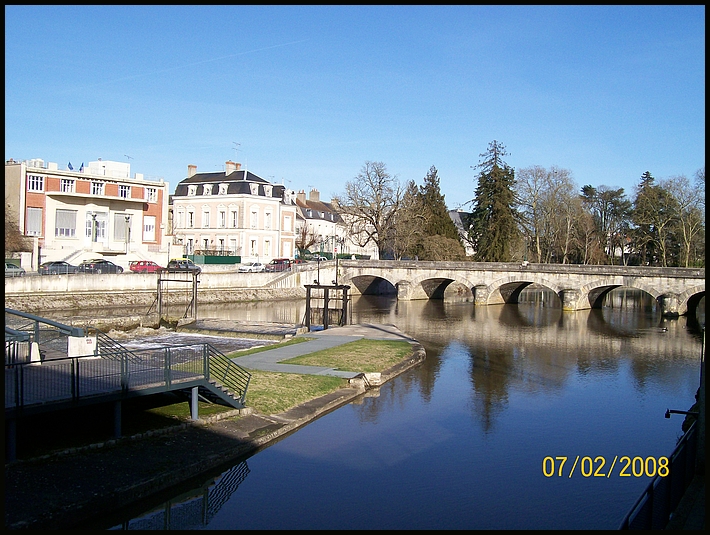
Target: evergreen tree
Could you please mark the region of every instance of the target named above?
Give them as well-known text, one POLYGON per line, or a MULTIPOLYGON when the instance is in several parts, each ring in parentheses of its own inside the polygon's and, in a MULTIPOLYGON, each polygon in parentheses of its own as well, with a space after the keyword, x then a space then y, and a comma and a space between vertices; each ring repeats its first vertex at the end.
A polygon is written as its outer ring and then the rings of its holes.
POLYGON ((513 190, 515 182, 514 170, 502 160, 507 154, 505 147, 495 140, 489 144, 487 152, 480 155, 483 159, 479 166, 478 184, 473 201, 472 226, 470 230, 471 240, 475 248, 474 258, 479 261, 498 262, 511 261, 514 244, 519 235, 518 222, 518 215, 514 207, 515 201, 513 190))
POLYGON ((632 214, 632 220, 635 225, 634 234, 635 247, 639 254, 640 258, 640 263, 643 265, 654 264, 653 260, 655 255, 655 240, 652 226, 644 220, 643 212, 646 210, 647 200, 653 197, 652 192, 654 185, 655 179, 648 170, 642 174, 639 184, 636 189, 636 197, 632 214))
POLYGON ((418 188, 415 182, 412 180, 407 183, 397 215, 395 223, 392 227, 388 246, 392 251, 395 259, 406 257, 415 258, 420 254, 423 241, 425 237, 424 230, 427 225, 426 219, 428 215, 422 206, 418 188))
POLYGON ((460 242, 460 238, 456 227, 448 212, 448 209, 445 203, 445 196, 440 193, 440 182, 437 169, 433 165, 424 179, 424 183, 419 190, 422 205, 428 213, 427 222, 424 231, 427 236, 441 236, 455 240, 460 242))

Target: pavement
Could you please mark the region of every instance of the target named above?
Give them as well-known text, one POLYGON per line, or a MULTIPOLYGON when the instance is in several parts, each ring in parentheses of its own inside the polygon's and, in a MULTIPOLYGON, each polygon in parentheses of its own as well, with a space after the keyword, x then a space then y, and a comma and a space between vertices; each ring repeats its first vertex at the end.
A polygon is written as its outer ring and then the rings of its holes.
POLYGON ((280 347, 233 359, 234 362, 246 368, 268 371, 303 374, 335 376, 348 379, 352 379, 362 374, 358 371, 347 371, 324 367, 284 364, 280 362, 299 356, 335 347, 365 338, 373 340, 402 340, 412 343, 416 341, 398 330, 394 325, 386 324, 359 324, 331 328, 326 330, 310 332, 300 335, 311 340, 304 342, 280 347))

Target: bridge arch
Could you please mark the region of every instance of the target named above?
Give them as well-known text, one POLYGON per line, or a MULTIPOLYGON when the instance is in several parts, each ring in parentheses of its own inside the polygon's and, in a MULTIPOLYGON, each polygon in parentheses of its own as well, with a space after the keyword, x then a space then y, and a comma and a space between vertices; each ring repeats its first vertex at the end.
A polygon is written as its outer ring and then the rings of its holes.
POLYGON ((477 285, 475 288, 475 296, 476 304, 517 304, 521 292, 530 285, 535 284, 549 289, 559 296, 562 303, 562 294, 565 290, 561 285, 546 277, 533 273, 526 277, 522 277, 518 274, 502 277, 493 281, 488 285, 477 285))
POLYGON ((374 275, 362 275, 350 276, 345 272, 343 276, 340 280, 340 283, 350 285, 354 292, 352 293, 359 293, 365 295, 380 295, 397 294, 397 289, 396 282, 393 282, 385 277, 374 275))
POLYGON ((398 297, 411 300, 420 299, 445 299, 446 289, 453 285, 457 286, 458 297, 469 298, 473 299, 473 285, 470 280, 463 276, 447 274, 446 276, 433 276, 429 273, 426 273, 408 280, 401 280, 397 282, 398 293, 398 297))
POLYGON ((678 312, 681 316, 686 314, 694 316, 692 317, 697 320, 697 308, 700 302, 705 295, 705 285, 703 284, 686 290, 678 296, 679 303, 678 312))
POLYGON ((611 277, 595 280, 581 287, 580 291, 580 297, 579 308, 601 308, 604 299, 609 292, 617 288, 624 287, 630 288, 642 291, 650 295, 658 301, 662 293, 655 288, 636 279, 619 281, 617 277, 611 277))

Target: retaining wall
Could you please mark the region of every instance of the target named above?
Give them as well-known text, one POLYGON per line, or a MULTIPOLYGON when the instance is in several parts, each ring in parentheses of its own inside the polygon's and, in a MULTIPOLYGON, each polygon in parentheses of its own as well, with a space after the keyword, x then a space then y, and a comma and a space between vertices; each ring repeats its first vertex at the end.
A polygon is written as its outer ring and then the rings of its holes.
MULTIPOLYGON (((112 307, 132 307, 148 309, 156 301, 158 274, 88 274, 5 278, 5 307, 32 313, 38 311, 93 308, 99 310, 112 307)), ((290 281, 299 282, 292 278, 283 286, 279 284, 280 274, 268 273, 217 273, 202 273, 199 278, 197 296, 198 304, 214 304, 244 301, 256 301, 286 299, 305 299, 306 292, 304 286, 292 286, 290 281), (276 281, 277 285, 268 286, 276 281)), ((191 284, 170 282, 163 286, 164 302, 169 305, 186 305, 191 299, 191 284)))

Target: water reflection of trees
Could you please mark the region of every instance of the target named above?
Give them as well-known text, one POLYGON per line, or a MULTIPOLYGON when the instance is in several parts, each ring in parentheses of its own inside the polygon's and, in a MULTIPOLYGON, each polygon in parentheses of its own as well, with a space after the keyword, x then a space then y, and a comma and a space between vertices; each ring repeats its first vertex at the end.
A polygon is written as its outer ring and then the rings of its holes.
MULTIPOLYGON (((480 306, 461 300, 398 301, 395 296, 362 295, 354 297, 351 308, 352 323, 383 323, 396 325, 400 330, 416 338, 426 348, 427 358, 414 372, 397 377, 397 388, 386 385, 369 396, 380 395, 377 403, 363 399, 363 419, 376 420, 381 412, 401 404, 416 389, 426 404, 430 401, 447 358, 469 358, 472 409, 487 431, 508 404, 508 393, 512 387, 532 393, 562 390, 571 375, 619 374, 620 360, 627 359, 631 364, 630 370, 639 389, 650 383, 673 384, 680 364, 696 359, 702 339, 699 326, 693 327, 690 316, 673 319, 663 318, 656 302, 651 296, 638 290, 616 289, 608 294, 602 309, 564 311, 554 304, 558 296, 549 290, 527 290, 521 293, 519 304, 480 306)), ((200 316, 266 322, 299 323, 306 306, 304 300, 224 304, 217 307, 205 306, 200 309, 200 316)))
MULTIPOLYGON (((674 377, 686 377, 680 370, 693 356, 693 347, 698 346, 685 328, 685 319, 667 320, 662 318, 651 297, 642 292, 628 293, 619 297, 612 292, 610 305, 600 309, 570 312, 525 302, 518 305, 497 305, 480 307, 464 302, 428 301, 391 302, 389 310, 385 302, 377 303, 385 306, 382 317, 421 342, 427 351, 426 367, 415 375, 408 376, 406 390, 410 390, 413 376, 420 384, 420 390, 431 395, 442 365, 441 355, 455 344, 460 357, 468 358, 471 386, 471 409, 487 433, 492 429, 496 420, 506 409, 511 388, 530 393, 562 391, 572 375, 619 374, 623 360, 631 362, 630 372, 639 388, 650 382, 675 381, 674 377)), ((376 418, 378 410, 387 410, 388 404, 376 404, 370 409, 369 418, 376 418)), ((373 309, 365 313, 369 321, 378 322, 378 315, 373 309)))

